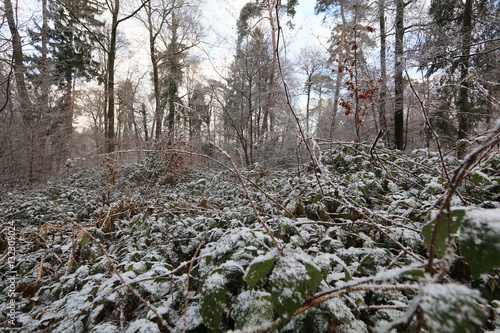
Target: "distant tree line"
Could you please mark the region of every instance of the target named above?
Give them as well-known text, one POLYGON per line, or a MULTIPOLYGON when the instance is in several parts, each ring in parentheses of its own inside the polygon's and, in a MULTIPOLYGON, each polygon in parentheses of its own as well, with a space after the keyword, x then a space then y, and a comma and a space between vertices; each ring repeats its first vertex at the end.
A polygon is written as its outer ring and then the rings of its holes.
POLYGON ((3 0, 0 28, 0 168, 3 178, 38 180, 57 173, 69 158, 128 149, 165 148, 182 141, 192 150, 211 154, 213 143, 224 149, 244 165, 285 165, 304 158, 303 146, 312 139, 323 146, 342 140, 373 141, 378 136, 387 146, 401 150, 418 147, 434 147, 432 132, 437 133, 442 144, 462 158, 467 154, 475 136, 487 130, 499 114, 499 92, 500 0, 432 0, 429 6, 418 0, 317 0, 315 10, 332 32, 327 43, 306 45, 295 56, 287 49, 294 29, 297 1, 264 0, 248 2, 240 11, 233 45, 232 61, 227 68, 218 68, 219 78, 204 75, 197 51, 209 34, 203 26, 203 4, 186 0, 40 0, 35 16, 24 19, 11 0, 3 0), (149 63, 139 65, 148 70, 141 77, 129 62, 126 75, 127 52, 133 47, 124 29, 131 26, 144 31, 143 43, 147 46, 149 63), (77 129, 76 119, 84 120, 77 129))

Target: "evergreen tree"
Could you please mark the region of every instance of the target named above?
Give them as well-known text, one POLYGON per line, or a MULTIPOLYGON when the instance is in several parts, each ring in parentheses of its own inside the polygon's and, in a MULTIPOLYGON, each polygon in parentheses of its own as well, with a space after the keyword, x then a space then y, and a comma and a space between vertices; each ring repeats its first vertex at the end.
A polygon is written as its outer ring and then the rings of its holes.
POLYGON ((433 21, 428 31, 426 42, 423 47, 427 51, 423 54, 422 61, 423 67, 427 67, 427 74, 431 75, 439 71, 444 71, 443 84, 459 84, 459 89, 454 89, 453 99, 455 108, 450 107, 448 112, 453 113, 457 128, 456 137, 459 141, 458 157, 463 158, 467 152, 467 139, 471 136, 473 129, 483 122, 488 122, 491 106, 488 100, 498 89, 498 83, 493 83, 496 79, 490 75, 498 70, 498 54, 494 51, 498 49, 498 39, 500 32, 498 28, 500 4, 498 0, 445 0, 443 1, 432 1, 429 11, 433 21))
POLYGON ((44 121, 46 132, 51 138, 53 153, 56 157, 56 167, 60 164, 61 160, 68 157, 73 129, 74 107, 74 82, 81 78, 91 79, 100 77, 98 70, 98 64, 93 58, 93 50, 103 38, 100 30, 103 25, 97 18, 102 12, 98 2, 94 1, 72 0, 49 1, 46 8, 44 3, 43 19, 44 25, 31 31, 33 45, 38 52, 31 57, 31 77, 34 83, 40 86, 43 105, 42 109, 46 109, 48 119, 44 121), (55 86, 61 97, 49 108, 47 96, 50 84, 55 86))

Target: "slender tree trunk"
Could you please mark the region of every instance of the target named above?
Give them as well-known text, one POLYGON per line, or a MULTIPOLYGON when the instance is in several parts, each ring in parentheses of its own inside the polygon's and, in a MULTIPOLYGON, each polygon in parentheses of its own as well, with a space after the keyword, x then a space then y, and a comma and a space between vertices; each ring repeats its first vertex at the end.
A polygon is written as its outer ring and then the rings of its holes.
MULTIPOLYGON (((460 73, 460 79, 461 83, 457 102, 458 116, 458 140, 467 139, 471 128, 469 93, 469 70, 472 33, 472 16, 473 0, 465 0, 464 16, 461 29, 462 39, 460 65, 459 63, 460 73)), ((464 158, 467 153, 468 149, 467 145, 462 143, 458 149, 457 156, 459 158, 464 158)))
POLYGON ((145 104, 143 103, 142 102, 141 108, 142 118, 144 130, 145 140, 145 142, 148 142, 149 140, 148 135, 147 120, 145 104))
MULTIPOLYGON (((41 44, 42 60, 42 76, 41 99, 41 112, 42 130, 45 131, 46 127, 48 113, 49 101, 49 69, 47 57, 48 51, 47 43, 48 39, 48 33, 47 0, 42 0, 42 34, 41 38, 42 46, 41 44)), ((42 135, 44 142, 45 140, 45 134, 42 135)), ((41 147, 45 148, 45 144, 41 147)))
POLYGON ((306 95, 307 93, 306 106, 306 135, 309 136, 310 132, 310 124, 309 126, 310 118, 310 104, 312 85, 312 75, 309 75, 308 79, 307 80, 307 88, 306 95))
POLYGON ((173 11, 172 14, 171 42, 168 49, 168 53, 170 70, 168 81, 168 111, 167 122, 169 133, 169 141, 173 140, 175 133, 175 102, 177 101, 178 87, 178 82, 180 75, 180 64, 178 58, 178 27, 179 29, 178 19, 173 11))
POLYGON ((108 74, 107 81, 107 97, 108 101, 107 114, 106 138, 107 142, 107 152, 113 152, 115 148, 115 122, 114 124, 115 116, 115 111, 114 107, 115 101, 114 91, 115 69, 116 47, 118 23, 118 16, 120 8, 120 0, 114 0, 114 6, 111 10, 112 14, 112 18, 110 42, 108 53, 107 74, 108 74))
POLYGON ((274 15, 273 11, 277 5, 277 0, 268 0, 268 10, 269 20, 271 28, 272 50, 273 55, 269 80, 269 90, 267 96, 267 102, 265 106, 262 124, 262 133, 265 134, 269 130, 274 132, 274 115, 272 110, 274 105, 274 97, 275 93, 274 89, 275 83, 275 75, 277 67, 278 46, 277 43, 277 30, 276 25, 274 19, 274 15))
POLYGON ((45 172, 50 171, 50 165, 45 157, 48 153, 47 148, 48 135, 47 132, 49 124, 48 114, 49 112, 49 68, 47 56, 48 54, 48 23, 47 0, 42 0, 42 20, 41 43, 41 55, 42 59, 41 80, 41 99, 39 124, 37 133, 38 147, 39 145, 38 152, 42 157, 40 160, 40 171, 45 172))
POLYGON ((153 15, 153 10, 150 3, 146 6, 147 14, 147 26, 149 33, 149 40, 150 56, 153 72, 153 86, 155 102, 155 109, 154 113, 155 125, 155 138, 158 142, 161 138, 162 134, 163 112, 162 109, 163 109, 161 99, 161 90, 159 76, 159 68, 158 70, 159 61, 156 52, 156 39, 158 34, 154 32, 153 15))
POLYGON ((25 79, 25 74, 24 57, 22 47, 21 40, 15 19, 14 11, 11 0, 4 0, 5 14, 11 34, 11 41, 13 49, 14 73, 16 81, 16 85, 19 96, 19 101, 24 113, 24 116, 27 121, 32 121, 33 116, 32 112, 33 112, 25 79))
POLYGON ((249 142, 248 147, 249 152, 249 156, 247 159, 246 163, 249 165, 253 163, 254 161, 253 157, 254 153, 253 151, 254 141, 253 134, 254 136, 253 108, 252 97, 252 86, 253 84, 251 79, 250 79, 249 83, 250 91, 249 89, 248 104, 248 126, 249 130, 247 143, 248 142, 249 142))
POLYGON ((71 144, 71 140, 73 133, 73 115, 74 111, 73 106, 73 100, 74 86, 73 75, 70 69, 67 74, 66 82, 66 89, 65 96, 66 100, 65 113, 63 125, 63 134, 62 138, 63 154, 63 160, 70 157, 71 144))
POLYGON ((387 79, 386 56, 386 34, 385 11, 385 0, 379 0, 378 4, 379 14, 380 41, 380 57, 381 79, 380 95, 379 110, 379 120, 380 126, 382 130, 387 131, 386 110, 387 104, 386 100, 387 96, 387 79))
POLYGON ((345 17, 344 6, 341 2, 340 6, 340 10, 342 22, 341 39, 340 38, 339 50, 338 54, 339 54, 338 62, 339 68, 337 71, 334 96, 332 116, 331 120, 330 133, 330 139, 333 140, 336 124, 336 118, 340 101, 340 95, 342 83, 344 75, 345 70, 340 70, 340 66, 344 66, 345 35, 345 31, 347 22, 345 17))
POLYGON ((403 0, 396 0, 396 27, 395 31, 396 35, 395 40, 395 67, 394 71, 395 91, 394 130, 395 137, 394 139, 395 147, 400 150, 403 150, 405 145, 404 138, 404 96, 403 73, 404 49, 403 51, 404 31, 404 5, 403 0))

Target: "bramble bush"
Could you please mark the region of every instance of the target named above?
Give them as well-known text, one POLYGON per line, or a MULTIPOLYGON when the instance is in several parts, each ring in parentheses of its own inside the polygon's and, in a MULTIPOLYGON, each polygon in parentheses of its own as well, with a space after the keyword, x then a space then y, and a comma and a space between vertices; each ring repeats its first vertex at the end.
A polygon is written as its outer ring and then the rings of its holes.
MULTIPOLYGON (((158 177, 150 177, 160 170, 153 154, 141 164, 117 166, 115 185, 109 185, 104 171, 93 177, 76 170, 65 179, 38 189, 13 189, 2 194, 0 216, 3 224, 14 221, 17 232, 18 311, 16 321, 19 332, 267 332, 474 332, 493 331, 500 327, 499 306, 500 204, 498 197, 500 178, 498 174, 499 155, 491 152, 476 160, 450 200, 449 210, 440 208, 456 182, 436 166, 441 165, 440 155, 427 150, 416 150, 407 155, 379 147, 375 158, 372 147, 360 143, 339 145, 336 149, 323 151, 318 160, 320 168, 307 164, 298 171, 261 172, 254 170, 227 170, 206 171, 188 180, 166 184, 158 177), (429 264, 429 250, 432 244, 434 260, 429 264), (242 175, 243 185, 236 179, 234 171, 242 175), (140 175, 150 180, 141 183, 140 175)), ((444 162, 448 170, 458 170, 464 164, 448 156, 444 162)), ((1 294, 3 308, 8 302, 7 295, 1 294)), ((0 270, 4 274, 8 268, 3 263, 0 270)))

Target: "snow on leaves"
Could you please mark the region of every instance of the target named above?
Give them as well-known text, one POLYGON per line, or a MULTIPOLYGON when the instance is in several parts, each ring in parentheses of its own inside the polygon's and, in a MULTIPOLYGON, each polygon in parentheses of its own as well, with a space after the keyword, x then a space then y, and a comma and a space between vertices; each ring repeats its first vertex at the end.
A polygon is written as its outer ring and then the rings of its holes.
MULTIPOLYGON (((250 196, 286 255, 281 256, 271 238, 258 221, 243 192, 229 171, 214 171, 191 175, 191 181, 168 186, 152 183, 142 184, 140 175, 148 165, 128 165, 116 169, 116 186, 110 187, 103 176, 72 168, 73 175, 44 189, 24 191, 14 189, 2 196, 0 204, 0 223, 13 223, 19 232, 16 251, 24 257, 14 267, 19 274, 18 327, 20 332, 50 331, 55 332, 159 332, 165 329, 158 317, 167 322, 173 332, 215 332, 268 330, 275 329, 284 332, 378 332, 384 327, 412 330, 419 325, 430 332, 472 332, 499 328, 499 319, 493 315, 500 299, 500 282, 495 270, 499 265, 499 203, 494 192, 500 181, 498 176, 478 167, 460 189, 461 199, 452 200, 453 205, 465 201, 470 207, 452 209, 442 222, 436 237, 436 252, 440 258, 442 280, 437 281, 424 270, 434 220, 429 213, 450 185, 435 167, 439 162, 437 154, 422 149, 405 155, 377 147, 380 160, 370 158, 369 146, 351 144, 321 153, 321 173, 306 165, 299 173, 284 171, 264 174, 254 170, 241 172, 249 181, 250 196), (446 272, 446 263, 455 259, 462 255, 471 273, 457 273, 457 268, 446 272), (460 252, 450 244, 450 237, 458 241, 460 252), (132 293, 132 287, 142 300, 132 293)), ((6 294, 0 294, 0 310, 5 312, 6 294)), ((448 158, 445 162, 455 168, 458 162, 448 158)), ((0 274, 10 268, 2 263, 0 274)), ((489 164, 499 163, 493 157, 489 164)))

